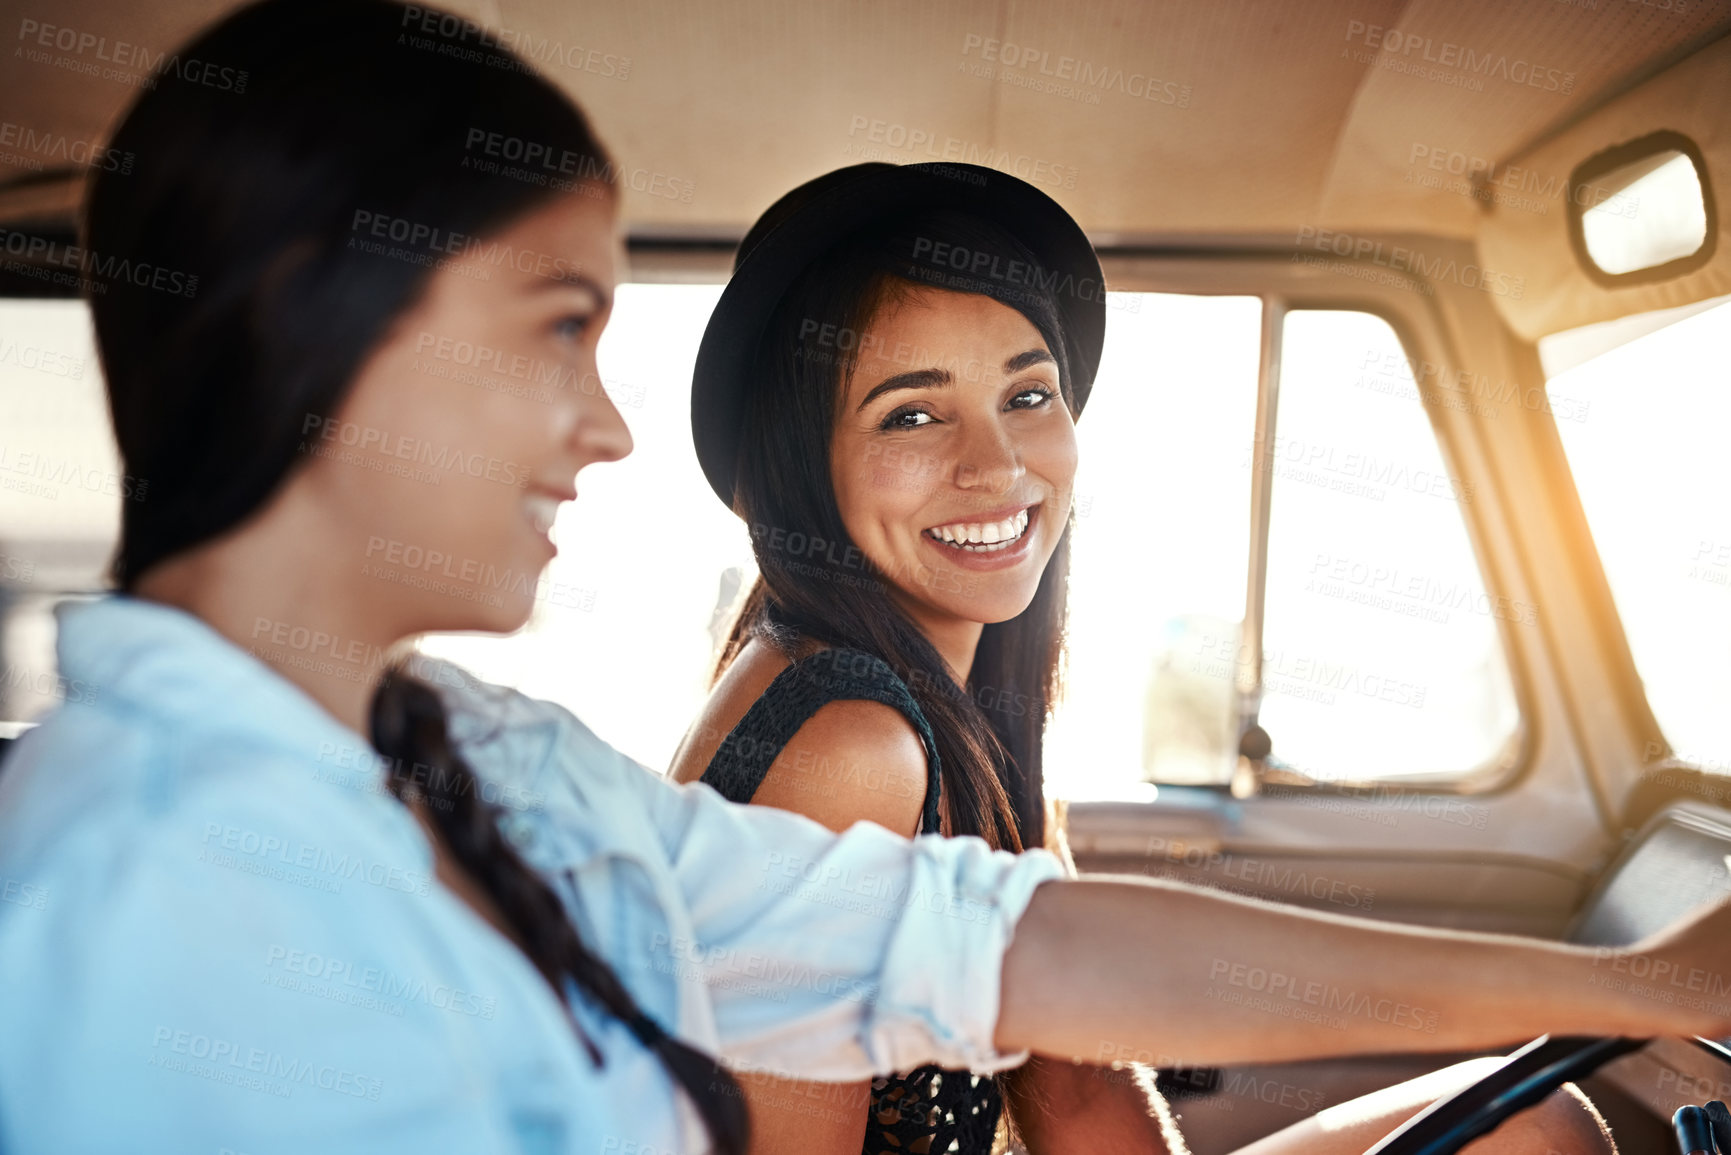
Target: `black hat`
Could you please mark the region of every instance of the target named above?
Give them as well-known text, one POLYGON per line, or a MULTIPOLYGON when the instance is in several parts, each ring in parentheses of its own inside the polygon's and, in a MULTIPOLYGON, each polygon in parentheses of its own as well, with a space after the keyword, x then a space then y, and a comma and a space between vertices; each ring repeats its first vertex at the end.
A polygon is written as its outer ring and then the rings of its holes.
MULTIPOLYGON (((709 320, 696 360, 691 400, 692 432, 698 459, 715 493, 732 509, 737 457, 759 341, 788 288, 807 268, 845 238, 896 216, 935 210, 962 211, 994 223, 1016 237, 1036 258, 1038 269, 992 267, 983 275, 1026 285, 1057 303, 1075 411, 1079 414, 1091 389, 1105 335, 1106 290, 1098 259, 1081 228, 1055 201, 1029 183, 997 170, 968 164, 933 163, 910 165, 864 163, 832 171, 785 194, 760 217, 739 246, 734 273, 709 320)), ((983 276, 966 251, 926 253, 935 278, 955 270, 959 280, 983 276)))

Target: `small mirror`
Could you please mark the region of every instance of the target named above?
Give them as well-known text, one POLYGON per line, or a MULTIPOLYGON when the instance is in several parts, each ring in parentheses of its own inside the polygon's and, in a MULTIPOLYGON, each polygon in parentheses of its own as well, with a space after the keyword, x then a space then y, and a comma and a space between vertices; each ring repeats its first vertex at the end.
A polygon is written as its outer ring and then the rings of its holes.
POLYGON ((1165 785, 1223 786, 1229 782, 1237 763, 1240 707, 1236 681, 1242 648, 1240 623, 1202 614, 1184 614, 1167 622, 1149 674, 1144 701, 1143 768, 1145 781, 1165 785))
POLYGON ((1598 182, 1609 198, 1582 210, 1582 224, 1585 246, 1594 263, 1606 273, 1617 275, 1650 268, 1690 256, 1699 250, 1706 238, 1706 212, 1699 179, 1691 159, 1679 151, 1667 150, 1609 173, 1598 182))
POLYGON ((1686 137, 1666 131, 1601 153, 1580 165, 1571 181, 1572 226, 1577 249, 1590 274, 1603 285, 1670 278, 1701 265, 1711 256, 1714 234, 1712 194, 1698 150, 1686 137))

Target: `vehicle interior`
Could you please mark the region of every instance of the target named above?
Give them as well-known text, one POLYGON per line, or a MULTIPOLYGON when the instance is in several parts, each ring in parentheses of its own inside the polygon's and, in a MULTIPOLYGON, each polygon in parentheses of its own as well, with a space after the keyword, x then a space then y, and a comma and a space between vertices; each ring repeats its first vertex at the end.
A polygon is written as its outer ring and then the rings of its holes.
MULTIPOLYGON (((580 100, 615 154, 629 269, 601 355, 606 388, 634 430, 635 456, 596 471, 560 529, 611 548, 557 560, 531 625, 513 638, 429 638, 425 648, 570 707, 631 756, 661 769, 706 692, 716 643, 752 566, 746 530, 710 496, 689 449, 689 373, 703 326, 744 230, 778 195, 826 170, 861 161, 975 163, 1021 175, 1068 208, 1098 247, 1111 292, 1105 357, 1080 437, 1066 695, 1055 707, 1045 761, 1080 870, 1163 876, 1342 914, 1624 946, 1731 885, 1731 496, 1719 455, 1731 416, 1731 0, 960 0, 956 2, 457 0, 444 5, 528 58, 580 100), (573 654, 617 654, 606 672, 573 654)), ((166 52, 229 5, 221 0, 63 0, 51 6, 8 5, 15 46, 0 68, 0 749, 59 701, 101 692, 54 673, 52 606, 101 592, 123 502, 148 499, 148 479, 127 477, 112 447, 87 310, 46 255, 73 241, 89 172, 146 162, 104 148, 104 135, 166 52)), ((1449 1061, 1415 1053, 1229 1070, 1188 1070, 1150 1055, 1196 1155, 1222 1154, 1312 1113, 1449 1061)), ((1676 1109, 1731 1096, 1731 1062, 1684 1039, 1638 1047, 1553 1045, 1533 1066, 1582 1083, 1627 1152, 1670 1151, 1676 1109)), ((1731 976, 1709 976, 1707 990, 1653 987, 1653 997, 1731 998, 1731 976)), ((1453 1150, 1420 1136, 1386 1150, 1453 1150)))

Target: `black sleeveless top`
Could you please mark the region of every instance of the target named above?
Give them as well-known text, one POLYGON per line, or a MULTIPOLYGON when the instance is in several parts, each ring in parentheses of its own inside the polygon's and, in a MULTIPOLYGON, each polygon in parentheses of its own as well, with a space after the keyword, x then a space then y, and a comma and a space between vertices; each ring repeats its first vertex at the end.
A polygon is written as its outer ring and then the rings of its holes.
MULTIPOLYGON (((931 727, 903 681, 880 659, 856 650, 828 649, 789 665, 770 685, 725 738, 700 779, 732 802, 750 803, 774 761, 801 726, 825 704, 839 700, 871 700, 897 709, 917 730, 927 758, 927 782, 919 833, 939 833, 940 764, 931 727)), ((926 1066, 912 1072, 874 1079, 863 1155, 990 1155, 1002 1107, 1002 1098, 993 1077, 926 1066)))

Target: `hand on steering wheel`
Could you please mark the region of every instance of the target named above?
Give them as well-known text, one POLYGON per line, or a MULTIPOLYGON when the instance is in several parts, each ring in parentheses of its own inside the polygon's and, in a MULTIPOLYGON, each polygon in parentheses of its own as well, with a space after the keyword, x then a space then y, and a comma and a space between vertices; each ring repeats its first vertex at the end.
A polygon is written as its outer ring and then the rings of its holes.
MULTIPOLYGON (((1365 1155, 1451 1155, 1472 1140, 1490 1132, 1509 1117, 1540 1101, 1564 1083, 1586 1077, 1603 1064, 1646 1045, 1646 1040, 1624 1038, 1544 1037, 1515 1052, 1501 1068, 1469 1087, 1433 1104, 1371 1148, 1365 1155)), ((1700 1107, 1681 1107, 1672 1119, 1681 1155, 1731 1155, 1731 1109, 1717 1100, 1700 1107)), ((1696 1046, 1731 1064, 1731 1048, 1707 1038, 1695 1037, 1696 1046)))
POLYGON ((1451 1155, 1472 1140, 1491 1131, 1509 1117, 1542 1100, 1564 1083, 1584 1077, 1606 1062, 1646 1045, 1642 1039, 1544 1036, 1515 1052, 1501 1068, 1468 1087, 1431 1105, 1370 1149, 1365 1155, 1451 1155))

